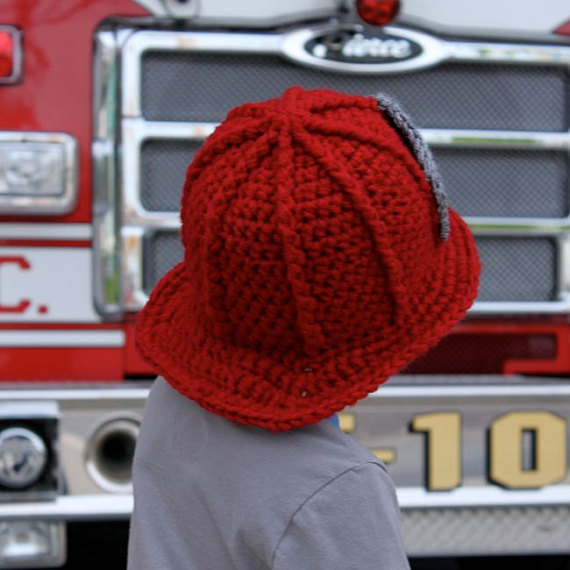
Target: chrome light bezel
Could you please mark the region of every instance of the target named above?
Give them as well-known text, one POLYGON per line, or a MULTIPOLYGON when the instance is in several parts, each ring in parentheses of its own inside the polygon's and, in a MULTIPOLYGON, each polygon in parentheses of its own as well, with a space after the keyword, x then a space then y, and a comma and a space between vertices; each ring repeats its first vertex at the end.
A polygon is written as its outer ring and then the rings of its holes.
POLYGON ((75 206, 78 196, 78 145, 76 139, 71 135, 64 133, 30 132, 13 131, 2 131, 0 135, 0 143, 9 143, 22 144, 23 150, 27 143, 58 145, 63 151, 63 185, 61 193, 54 195, 0 195, 0 214, 5 215, 60 215, 69 213, 75 206))
POLYGON ((20 30, 12 26, 0 25, 0 31, 7 32, 12 36, 13 46, 14 46, 12 72, 10 76, 4 77, 0 77, 0 85, 5 84, 12 84, 17 83, 21 80, 23 73, 23 59, 22 38, 22 34, 20 30))

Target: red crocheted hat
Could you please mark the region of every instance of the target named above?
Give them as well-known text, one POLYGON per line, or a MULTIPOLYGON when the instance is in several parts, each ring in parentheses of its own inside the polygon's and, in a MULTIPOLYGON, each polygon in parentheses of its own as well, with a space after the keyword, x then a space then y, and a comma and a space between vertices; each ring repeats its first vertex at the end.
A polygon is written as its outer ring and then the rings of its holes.
POLYGON ((315 423, 368 395, 405 365, 436 343, 466 312, 476 296, 480 268, 473 238, 464 221, 447 205, 429 151, 404 114, 384 98, 349 96, 326 90, 304 91, 296 86, 279 98, 235 108, 207 141, 188 169, 182 200, 182 239, 185 249, 185 260, 163 276, 138 319, 137 340, 142 355, 179 391, 212 412, 241 423, 278 431, 315 423))

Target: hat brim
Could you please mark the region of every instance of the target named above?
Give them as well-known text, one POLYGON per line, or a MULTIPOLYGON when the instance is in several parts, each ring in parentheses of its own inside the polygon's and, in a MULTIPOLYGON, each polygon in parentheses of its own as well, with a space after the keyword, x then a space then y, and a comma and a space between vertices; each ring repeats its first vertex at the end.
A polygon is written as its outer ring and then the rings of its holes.
POLYGON ((268 362, 269 358, 243 346, 230 346, 197 332, 197 322, 193 290, 186 276, 184 264, 177 265, 164 276, 153 291, 137 322, 137 345, 143 356, 174 388, 206 409, 236 422, 276 430, 286 430, 316 423, 365 397, 406 365, 432 347, 464 316, 476 297, 479 277, 479 263, 473 236, 461 218, 450 208, 451 231, 448 241, 441 244, 440 265, 433 270, 438 279, 430 284, 425 304, 420 304, 410 324, 393 325, 383 332, 382 338, 373 339, 365 345, 326 352, 313 359, 311 370, 297 369, 297 374, 311 374, 311 386, 319 386, 319 390, 306 394, 290 393, 278 380, 268 378, 267 370, 286 375, 291 374, 291 363, 268 362), (242 388, 245 376, 250 387, 245 394, 242 388))

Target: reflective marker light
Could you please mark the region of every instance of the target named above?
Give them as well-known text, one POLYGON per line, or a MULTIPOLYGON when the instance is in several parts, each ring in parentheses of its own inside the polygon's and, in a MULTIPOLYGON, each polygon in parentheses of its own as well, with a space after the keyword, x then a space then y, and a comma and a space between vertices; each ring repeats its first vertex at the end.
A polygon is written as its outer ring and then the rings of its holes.
POLYGON ((357 11, 360 17, 367 23, 375 25, 386 25, 393 20, 398 13, 400 6, 399 0, 357 0, 356 5, 357 11))
POLYGON ((15 214, 61 214, 69 212, 75 204, 76 192, 77 146, 73 137, 60 133, 40 133, 0 132, 0 213, 15 214))
POLYGON ((56 567, 64 564, 66 556, 66 546, 65 525, 61 522, 27 521, 1 521, 0 526, 0 568, 13 568, 56 567))
POLYGON ((18 81, 21 77, 22 50, 21 49, 21 36, 18 30, 10 26, 0 26, 0 83, 13 83, 18 81))

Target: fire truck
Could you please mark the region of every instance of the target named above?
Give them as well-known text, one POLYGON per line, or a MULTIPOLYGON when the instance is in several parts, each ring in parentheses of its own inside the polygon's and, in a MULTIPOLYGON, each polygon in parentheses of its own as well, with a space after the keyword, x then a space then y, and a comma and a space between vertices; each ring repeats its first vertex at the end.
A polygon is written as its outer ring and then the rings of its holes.
POLYGON ((65 564, 66 552, 83 539, 77 529, 86 524, 100 538, 105 529, 126 529, 132 508, 131 459, 153 371, 138 356, 133 339, 136 316, 159 277, 182 258, 178 210, 185 169, 201 145, 232 106, 277 96, 292 84, 362 94, 386 93, 403 107, 419 125, 437 160, 453 207, 466 218, 475 234, 483 267, 479 296, 466 320, 435 348, 361 403, 341 413, 341 426, 384 461, 397 484, 406 547, 411 557, 568 553, 570 549, 570 479, 568 468, 570 380, 570 23, 567 3, 561 0, 455 2, 448 0, 291 0, 282 3, 253 0, 3 0, 0 4, 0 532, 0 568, 47 567, 65 564))

